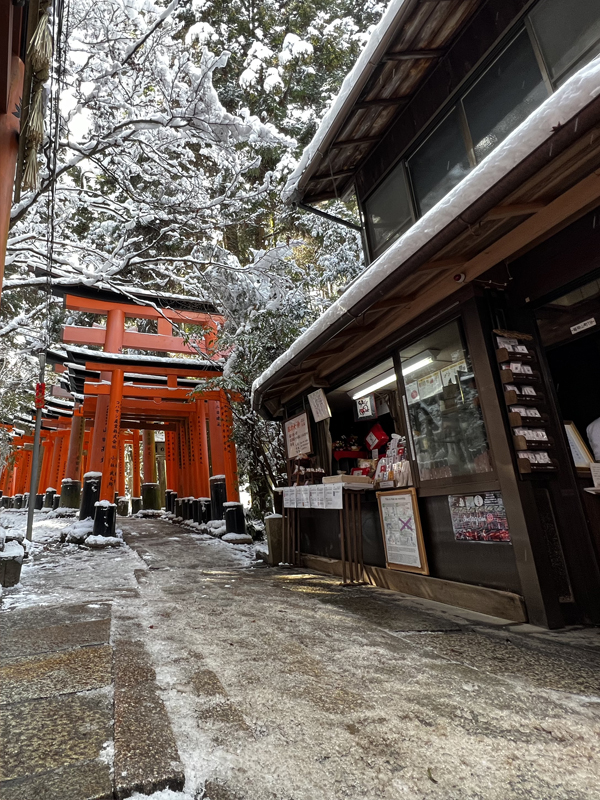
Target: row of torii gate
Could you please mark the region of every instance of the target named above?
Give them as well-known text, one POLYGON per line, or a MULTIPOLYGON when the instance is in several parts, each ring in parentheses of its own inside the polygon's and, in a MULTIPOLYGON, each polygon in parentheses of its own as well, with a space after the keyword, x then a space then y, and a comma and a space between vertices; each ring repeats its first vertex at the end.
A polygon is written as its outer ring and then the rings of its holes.
MULTIPOLYGON (((94 532, 109 535, 114 531, 116 499, 126 495, 126 460, 130 471, 131 510, 161 508, 165 503, 158 472, 163 466, 167 508, 172 511, 175 498, 211 498, 221 514, 223 501, 239 502, 236 453, 232 435, 232 397, 222 389, 197 391, 202 381, 222 375, 216 350, 218 325, 225 321, 212 304, 181 296, 90 287, 77 284, 53 290, 63 295, 65 309, 105 317, 107 324, 84 327, 68 325, 63 328, 63 350, 47 352, 47 358, 57 374, 58 383, 45 392, 41 434, 41 456, 38 475, 33 480, 36 506, 80 508, 79 518, 94 517, 94 532), (164 431, 164 453, 157 461, 155 432, 164 431), (153 320, 156 332, 148 333, 137 330, 138 320, 153 320), (130 354, 123 350, 144 351, 144 355, 130 354), (190 325, 201 332, 187 334, 190 325)), ((14 420, 13 450, 0 475, 3 505, 21 507, 29 502, 32 479, 33 436, 17 429, 24 420, 14 420)))

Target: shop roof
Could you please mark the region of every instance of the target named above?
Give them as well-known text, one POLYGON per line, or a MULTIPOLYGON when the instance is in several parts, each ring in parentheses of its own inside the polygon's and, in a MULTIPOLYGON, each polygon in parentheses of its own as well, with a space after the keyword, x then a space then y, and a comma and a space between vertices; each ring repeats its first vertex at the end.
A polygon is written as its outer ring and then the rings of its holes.
POLYGON ((485 3, 480 0, 391 0, 380 22, 376 27, 354 67, 343 82, 341 89, 311 142, 305 150, 298 167, 287 182, 282 196, 288 202, 317 202, 343 195, 352 183, 355 169, 375 147, 389 129, 392 119, 405 107, 476 10, 485 3))
POLYGON ((600 202, 600 178, 594 173, 600 167, 600 58, 596 59, 573 76, 520 125, 504 142, 364 271, 342 296, 255 381, 253 388, 253 407, 263 407, 269 415, 280 414, 282 405, 313 386, 327 386, 335 374, 419 314, 461 288, 453 279, 456 272, 464 273, 467 283, 502 261, 516 257, 600 202))

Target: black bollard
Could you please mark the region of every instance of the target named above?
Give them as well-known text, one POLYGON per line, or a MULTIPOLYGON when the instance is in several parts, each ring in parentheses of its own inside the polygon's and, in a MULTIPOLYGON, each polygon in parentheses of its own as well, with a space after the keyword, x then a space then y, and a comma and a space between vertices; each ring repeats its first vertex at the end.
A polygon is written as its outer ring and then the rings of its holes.
POLYGON ((200 516, 201 514, 200 523, 206 523, 211 520, 211 502, 210 498, 199 498, 200 508, 200 516))
POLYGON ((60 507, 63 508, 68 508, 79 509, 81 501, 81 482, 70 478, 66 478, 61 482, 60 507))
POLYGON ((197 523, 201 522, 201 511, 200 500, 195 498, 192 502, 192 517, 194 522, 197 523))
POLYGON ((142 502, 141 498, 132 498, 131 501, 131 511, 132 515, 134 515, 138 513, 138 512, 142 510, 142 502))
POLYGON ((56 489, 52 488, 47 488, 45 493, 44 504, 44 508, 48 508, 53 509, 54 496, 56 495, 56 489))
POLYGON ((116 505, 112 504, 107 501, 100 501, 95 504, 95 510, 93 531, 93 535, 109 537, 115 535, 116 513, 116 505))
POLYGON ((141 488, 142 504, 144 510, 161 510, 160 493, 160 487, 158 483, 144 483, 141 488))
POLYGON ((60 494, 55 494, 53 498, 53 502, 52 506, 53 510, 55 510, 59 508, 59 507, 61 496, 60 494))
POLYGON ((96 508, 95 504, 99 501, 102 473, 100 472, 89 472, 84 475, 79 519, 82 520, 90 518, 94 518, 96 508))
POLYGON ((224 516, 224 511, 223 504, 227 501, 226 486, 226 480, 224 475, 219 475, 210 477, 211 503, 211 516, 213 520, 222 520, 224 516))
POLYGON ((224 505, 225 513, 226 531, 228 533, 246 534, 245 518, 242 504, 239 502, 226 502, 224 505))
POLYGON ((165 493, 165 510, 168 514, 171 510, 171 500, 172 490, 166 488, 165 493))
POLYGON ((44 498, 44 494, 36 494, 35 497, 35 504, 34 506, 35 510, 40 510, 43 508, 44 498))
POLYGON ((17 509, 22 509, 23 507, 23 495, 21 494, 16 494, 14 497, 14 508, 17 509))

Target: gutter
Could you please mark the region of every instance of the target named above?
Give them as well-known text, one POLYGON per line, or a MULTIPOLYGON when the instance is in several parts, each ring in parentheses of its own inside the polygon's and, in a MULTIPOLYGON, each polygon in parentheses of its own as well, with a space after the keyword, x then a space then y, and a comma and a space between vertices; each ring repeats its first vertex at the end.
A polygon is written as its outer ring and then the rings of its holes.
MULTIPOLYGON (((376 302, 384 298, 403 280, 411 275, 424 263, 434 258, 438 252, 475 224, 490 210, 500 204, 502 200, 553 160, 600 121, 600 96, 596 95, 586 106, 574 112, 567 122, 560 124, 561 114, 560 104, 550 110, 555 113, 556 124, 549 136, 543 141, 464 210, 460 212, 447 224, 397 267, 392 269, 379 283, 346 309, 274 373, 266 376, 262 383, 260 376, 254 384, 252 395, 252 407, 263 415, 262 399, 266 391, 297 366, 354 321, 376 302)), ((377 262, 391 256, 397 250, 396 257, 401 258, 403 239, 410 234, 410 228, 405 235, 373 264, 360 278, 364 278, 371 270, 377 270, 377 262)), ((536 121, 536 116, 545 111, 544 104, 510 135, 518 142, 518 133, 521 127, 536 121)), ((581 70, 581 80, 585 81, 585 74, 592 66, 592 78, 597 78, 600 67, 600 59, 581 70)), ((570 84, 575 87, 579 72, 548 100, 558 97, 562 101, 562 93, 567 91, 570 84)), ((435 214, 444 210, 438 205, 420 220, 428 219, 434 228, 435 214)), ((481 171, 478 167, 452 191, 458 193, 462 184, 481 171)), ((493 153, 488 164, 484 161, 481 166, 494 166, 493 153)), ((330 309, 345 299, 343 295, 330 309)))

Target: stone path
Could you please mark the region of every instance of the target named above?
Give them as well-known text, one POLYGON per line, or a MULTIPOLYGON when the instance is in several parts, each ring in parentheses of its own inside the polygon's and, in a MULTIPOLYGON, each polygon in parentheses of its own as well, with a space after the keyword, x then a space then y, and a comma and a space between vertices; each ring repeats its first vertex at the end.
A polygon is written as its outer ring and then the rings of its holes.
POLYGON ((50 553, 35 566, 24 569, 23 582, 39 605, 1 612, 0 717, 3 745, 0 757, 1 800, 88 800, 182 785, 185 800, 382 800, 437 798, 445 800, 600 800, 600 655, 593 635, 581 638, 581 646, 562 646, 560 636, 522 636, 507 627, 485 625, 442 608, 373 588, 343 589, 335 579, 297 570, 284 571, 249 564, 246 550, 201 537, 159 520, 130 520, 123 524, 125 538, 134 553, 50 553), (80 558, 79 571, 65 566, 80 558))

